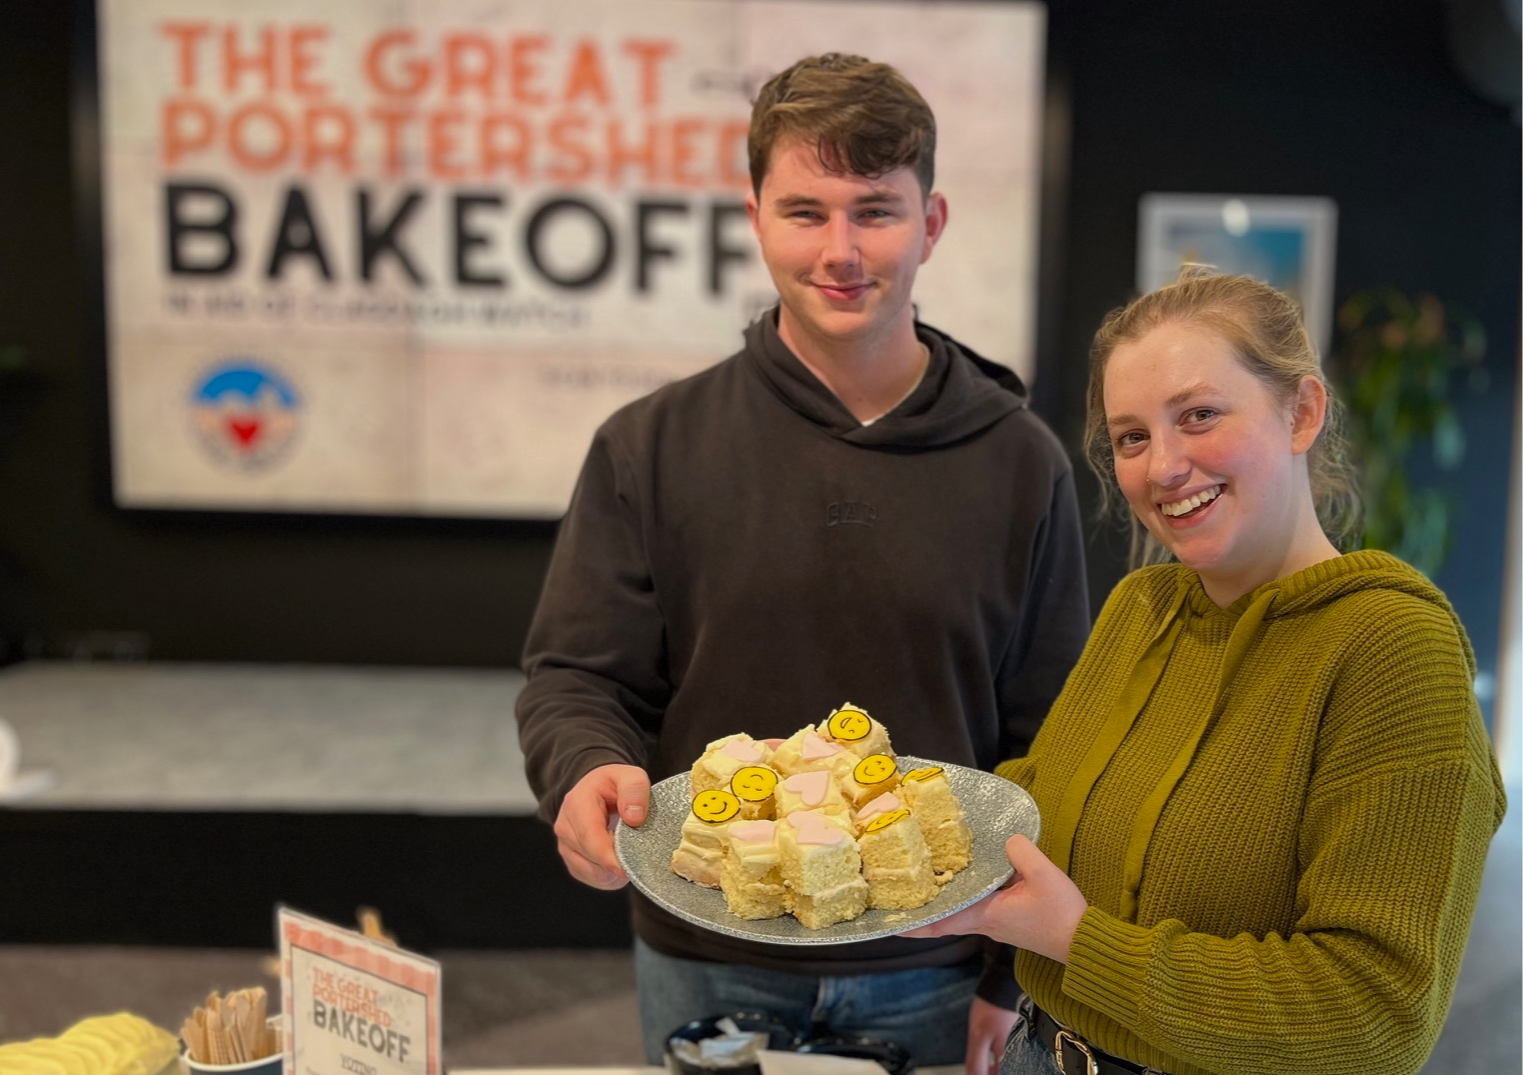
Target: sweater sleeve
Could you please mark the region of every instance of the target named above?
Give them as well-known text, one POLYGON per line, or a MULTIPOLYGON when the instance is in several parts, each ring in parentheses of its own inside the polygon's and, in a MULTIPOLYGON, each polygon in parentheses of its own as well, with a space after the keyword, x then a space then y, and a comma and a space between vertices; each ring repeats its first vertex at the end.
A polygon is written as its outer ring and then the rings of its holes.
POLYGON ((671 693, 666 671, 663 623, 644 547, 639 504, 626 458, 605 426, 594 439, 560 530, 535 616, 526 639, 523 666, 528 680, 517 701, 519 739, 542 818, 553 822, 566 792, 591 769, 611 762, 644 766, 671 693))
POLYGON ((1025 755, 1085 645, 1091 627, 1080 518, 1071 472, 1065 465, 1054 484, 1044 521, 1036 536, 1021 620, 997 673, 1001 718, 999 759, 1025 755))
POLYGON ((1075 934, 1062 986, 1065 994, 1119 1022, 1166 1053, 1222 1075, 1328 1072, 1392 1075, 1419 1070, 1437 1038, 1455 985, 1490 840, 1505 808, 1500 776, 1474 700, 1463 643, 1452 621, 1431 606, 1379 622, 1336 682, 1324 719, 1300 834, 1296 926, 1288 935, 1226 937, 1191 932, 1187 923, 1169 919, 1146 928, 1090 908, 1075 934))

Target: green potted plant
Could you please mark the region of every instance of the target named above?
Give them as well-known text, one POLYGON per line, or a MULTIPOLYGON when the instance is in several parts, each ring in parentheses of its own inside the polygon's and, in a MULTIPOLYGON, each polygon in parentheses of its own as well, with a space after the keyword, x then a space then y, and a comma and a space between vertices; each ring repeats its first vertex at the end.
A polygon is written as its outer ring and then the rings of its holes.
POLYGON ((1342 339, 1335 366, 1348 407, 1349 438, 1361 473, 1365 525, 1363 547, 1387 550, 1432 577, 1447 555, 1461 506, 1453 492, 1433 485, 1413 486, 1409 468, 1425 449, 1438 471, 1453 471, 1462 463, 1467 444, 1451 398, 1460 384, 1475 392, 1485 391, 1488 373, 1482 364, 1487 340, 1478 320, 1426 293, 1413 299, 1387 286, 1354 294, 1338 311, 1338 324, 1342 339))
POLYGON ((8 380, 14 378, 27 368, 27 356, 25 348, 17 344, 0 344, 0 380, 8 380))

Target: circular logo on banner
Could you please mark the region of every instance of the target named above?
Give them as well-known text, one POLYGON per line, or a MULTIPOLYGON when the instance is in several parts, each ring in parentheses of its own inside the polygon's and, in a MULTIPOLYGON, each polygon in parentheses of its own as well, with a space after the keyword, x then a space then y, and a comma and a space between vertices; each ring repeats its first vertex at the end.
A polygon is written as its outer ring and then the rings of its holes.
POLYGON ((250 358, 234 358, 212 369, 194 390, 192 400, 196 427, 203 445, 218 459, 249 467, 265 466, 277 459, 292 440, 299 414, 299 398, 288 380, 273 368, 250 358))

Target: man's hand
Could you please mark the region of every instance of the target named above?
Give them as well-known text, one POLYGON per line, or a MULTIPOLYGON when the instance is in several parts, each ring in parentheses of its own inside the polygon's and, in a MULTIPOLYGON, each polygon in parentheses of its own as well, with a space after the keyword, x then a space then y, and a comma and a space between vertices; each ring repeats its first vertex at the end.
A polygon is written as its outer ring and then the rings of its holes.
POLYGON ((647 772, 637 766, 609 764, 591 770, 566 794, 553 828, 558 840, 558 849, 572 877, 594 888, 613 890, 628 884, 628 878, 618 863, 611 834, 616 818, 635 827, 643 824, 649 812, 650 782, 647 772))
POLYGON ((966 1061, 966 1075, 996 1075, 1005 1045, 1019 1016, 1017 1012, 1008 1010, 975 996, 970 1007, 966 1061))

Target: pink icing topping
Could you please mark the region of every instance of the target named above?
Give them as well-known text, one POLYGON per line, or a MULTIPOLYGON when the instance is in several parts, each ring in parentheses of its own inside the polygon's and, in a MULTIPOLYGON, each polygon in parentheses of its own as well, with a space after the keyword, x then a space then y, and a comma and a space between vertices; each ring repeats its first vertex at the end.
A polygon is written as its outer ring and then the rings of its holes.
POLYGON ((844 753, 844 748, 827 741, 814 732, 805 734, 801 747, 801 757, 806 760, 817 760, 844 753))
POLYGON ((754 820, 734 823, 730 827, 729 831, 731 838, 745 842, 762 843, 771 842, 775 838, 774 822, 769 820, 754 820))
POLYGON ((863 822, 881 813, 889 812, 903 808, 903 804, 893 792, 886 792, 870 800, 857 814, 858 823, 863 822))
POLYGON ((767 738, 759 741, 774 751, 783 744, 786 740, 782 738, 767 738))
POLYGON ((737 738, 732 738, 721 748, 720 753, 734 759, 750 763, 759 762, 762 758, 761 750, 753 742, 737 738))
POLYGON ((810 772, 792 775, 784 781, 784 786, 790 791, 799 795, 805 804, 811 807, 820 805, 826 800, 830 787, 830 774, 826 772, 810 772))
POLYGON ((786 819, 798 832, 797 841, 802 844, 825 845, 839 844, 845 841, 846 835, 842 830, 824 819, 821 815, 808 811, 797 811, 789 815, 786 819))

